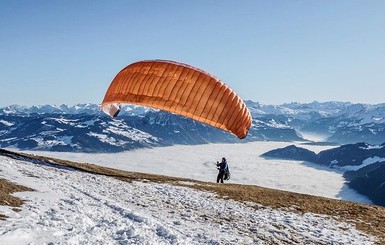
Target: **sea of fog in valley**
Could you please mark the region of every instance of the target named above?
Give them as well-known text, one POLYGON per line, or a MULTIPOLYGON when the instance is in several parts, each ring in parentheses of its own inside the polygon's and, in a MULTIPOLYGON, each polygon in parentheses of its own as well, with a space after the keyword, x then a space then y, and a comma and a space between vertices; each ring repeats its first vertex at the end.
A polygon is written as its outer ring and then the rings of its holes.
POLYGON ((147 149, 141 149, 119 153, 110 153, 106 154, 37 151, 31 151, 30 153, 47 156, 84 163, 90 163, 123 170, 180 177, 212 182, 216 181, 217 170, 215 165, 216 161, 220 161, 224 156, 228 161, 231 173, 231 179, 225 183, 247 184, 307 194, 364 203, 372 203, 369 199, 346 186, 342 172, 318 165, 306 162, 289 160, 269 159, 262 158, 260 155, 270 150, 287 146, 293 144, 316 152, 335 147, 335 146, 304 145, 299 142, 295 143, 289 142, 249 142, 251 143, 228 144, 182 145, 147 149))

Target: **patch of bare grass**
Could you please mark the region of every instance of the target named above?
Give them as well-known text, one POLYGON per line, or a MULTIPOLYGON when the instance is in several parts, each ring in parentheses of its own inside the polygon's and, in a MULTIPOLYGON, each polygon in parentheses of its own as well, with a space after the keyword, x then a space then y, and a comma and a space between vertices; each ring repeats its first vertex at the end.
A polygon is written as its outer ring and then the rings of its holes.
MULTIPOLYGON (((23 200, 19 198, 12 195, 10 194, 17 192, 27 191, 31 191, 33 190, 27 187, 15 184, 4 179, 0 179, 0 205, 5 206, 19 207, 23 204, 23 200)), ((0 214, 0 219, 4 220, 7 216, 0 214)))

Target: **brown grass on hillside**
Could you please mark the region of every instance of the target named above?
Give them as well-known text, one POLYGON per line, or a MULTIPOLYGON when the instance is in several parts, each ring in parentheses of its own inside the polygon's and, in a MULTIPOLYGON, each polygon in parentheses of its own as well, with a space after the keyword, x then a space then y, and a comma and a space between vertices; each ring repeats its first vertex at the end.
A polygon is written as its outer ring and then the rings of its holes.
MULTIPOLYGON (((240 201, 252 202, 256 204, 254 208, 260 208, 260 205, 288 210, 299 213, 305 213, 309 212, 324 215, 329 215, 342 221, 353 224, 360 230, 368 234, 376 236, 379 240, 379 244, 385 244, 385 208, 379 206, 362 204, 302 194, 295 193, 249 185, 231 184, 219 184, 174 177, 124 171, 95 165, 86 163, 79 163, 47 157, 38 156, 22 153, 14 153, 0 149, 0 154, 19 159, 21 158, 27 161, 39 161, 43 163, 49 163, 55 166, 67 166, 81 171, 113 177, 128 182, 144 180, 154 182, 167 183, 183 186, 186 181, 194 183, 186 186, 200 190, 215 192, 221 197, 240 201)), ((0 190, 0 198, 6 200, 10 200, 9 195, 13 192, 27 190, 29 189, 17 189, 22 187, 15 185, 13 186, 8 186, 8 191, 0 190)), ((11 206, 16 205, 18 202, 8 204, 11 206)), ((8 181, 1 181, 0 183, 5 183, 8 181)))
MULTIPOLYGON (((3 179, 0 179, 0 205, 5 206, 19 207, 22 205, 23 201, 20 199, 12 195, 11 194, 15 192, 32 191, 34 190, 24 186, 18 185, 3 179)), ((0 220, 5 220, 6 216, 2 214, 0 214, 0 220)))

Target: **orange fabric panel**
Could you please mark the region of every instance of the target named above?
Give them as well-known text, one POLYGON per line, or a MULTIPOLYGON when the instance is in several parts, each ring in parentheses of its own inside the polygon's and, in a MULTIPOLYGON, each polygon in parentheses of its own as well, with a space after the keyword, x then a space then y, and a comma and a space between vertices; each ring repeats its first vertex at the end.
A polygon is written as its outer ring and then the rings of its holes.
POLYGON ((112 115, 111 105, 126 103, 147 106, 179 114, 230 132, 234 134, 239 138, 246 137, 252 121, 250 113, 241 98, 223 82, 204 71, 188 65, 171 61, 155 60, 137 62, 129 65, 119 72, 112 81, 106 93, 101 106, 104 111, 112 115))

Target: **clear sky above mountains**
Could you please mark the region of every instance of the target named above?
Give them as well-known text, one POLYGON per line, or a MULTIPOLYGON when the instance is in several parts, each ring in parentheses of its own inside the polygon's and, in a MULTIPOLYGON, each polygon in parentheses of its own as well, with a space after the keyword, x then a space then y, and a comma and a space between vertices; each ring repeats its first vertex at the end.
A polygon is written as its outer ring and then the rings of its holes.
POLYGON ((189 1, 138 1, 108 1, 90 0, 80 1, 38 0, 34 1, 0 0, 0 107, 12 104, 29 105, 55 104, 100 103, 107 88, 115 75, 127 65, 136 61, 150 59, 169 59, 189 64, 205 70, 219 78, 231 87, 244 99, 250 99, 265 104, 279 104, 287 102, 336 101, 347 101, 361 103, 385 103, 385 1, 304 1, 234 1, 205 1, 201 0, 189 1))

